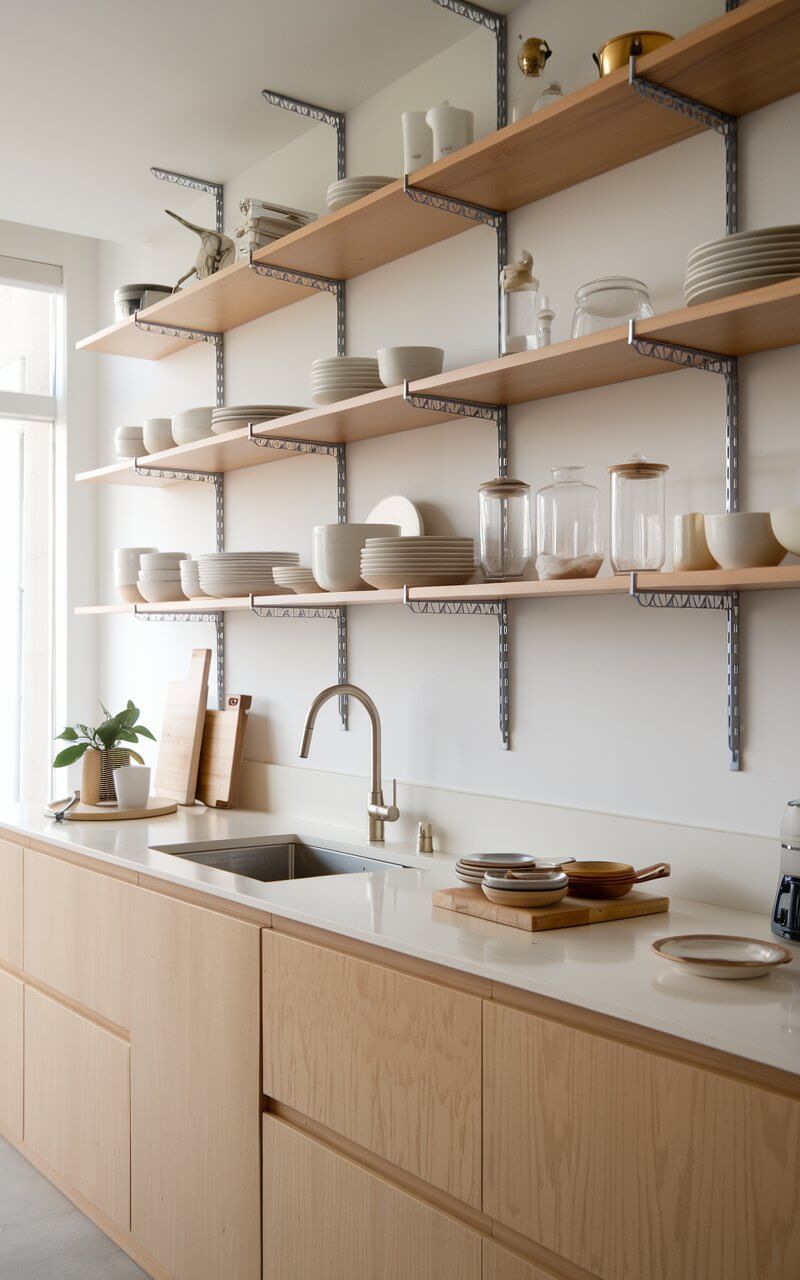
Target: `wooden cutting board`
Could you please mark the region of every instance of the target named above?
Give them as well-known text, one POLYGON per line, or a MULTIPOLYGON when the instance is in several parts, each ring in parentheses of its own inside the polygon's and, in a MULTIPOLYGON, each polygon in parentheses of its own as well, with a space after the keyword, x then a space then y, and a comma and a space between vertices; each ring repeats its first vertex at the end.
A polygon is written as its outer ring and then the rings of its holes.
POLYGON ((208 678, 211 656, 211 649, 194 649, 192 655, 186 681, 171 683, 168 687, 164 718, 154 782, 155 794, 173 799, 184 806, 194 804, 207 698, 208 678))
MULTIPOLYGON (((114 821, 143 818, 150 818, 175 813, 177 809, 177 802, 158 795, 149 797, 145 805, 138 808, 121 808, 116 803, 100 806, 88 805, 79 800, 65 815, 63 821, 114 821)), ((52 812, 61 808, 65 801, 56 801, 47 807, 52 812)))
POLYGON ((434 905, 439 907, 496 923, 532 932, 592 924, 664 912, 669 909, 669 898, 633 890, 623 898, 610 900, 582 899, 568 895, 559 902, 547 907, 519 908, 491 903, 485 896, 479 887, 464 887, 435 891, 432 896, 434 905))
POLYGON ((252 703, 251 695, 232 695, 227 698, 224 711, 206 710, 203 730, 196 798, 209 807, 227 808, 236 807, 247 723, 247 713, 252 703))

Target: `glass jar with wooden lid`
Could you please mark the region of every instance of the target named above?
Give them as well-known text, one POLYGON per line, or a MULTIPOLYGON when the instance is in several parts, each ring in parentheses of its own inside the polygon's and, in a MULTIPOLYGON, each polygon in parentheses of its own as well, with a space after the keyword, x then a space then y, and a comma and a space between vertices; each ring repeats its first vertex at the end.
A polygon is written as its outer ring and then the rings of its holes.
POLYGON ((635 454, 626 462, 609 467, 611 491, 610 546, 610 562, 615 573, 626 573, 636 571, 659 571, 665 562, 665 476, 669 468, 667 464, 651 462, 640 454, 635 454))

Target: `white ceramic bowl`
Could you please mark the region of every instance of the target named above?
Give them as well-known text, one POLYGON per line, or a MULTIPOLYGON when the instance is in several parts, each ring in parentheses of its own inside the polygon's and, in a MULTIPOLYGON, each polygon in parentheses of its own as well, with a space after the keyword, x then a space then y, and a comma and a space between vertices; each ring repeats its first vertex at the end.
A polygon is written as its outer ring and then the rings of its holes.
POLYGON ((185 596, 178 579, 171 582, 155 581, 142 581, 140 578, 139 589, 145 601, 152 603, 162 603, 183 600, 185 596))
POLYGON ((117 594, 124 603, 134 604, 142 603, 144 598, 141 594, 136 584, 125 584, 117 583, 116 588, 117 594))
POLYGON ((175 442, 172 433, 172 420, 168 418, 154 418, 143 421, 143 439, 145 450, 149 453, 159 452, 173 447, 175 442))
POLYGON ((396 385, 406 380, 413 381, 440 374, 443 368, 444 352, 442 348, 423 346, 397 346, 379 349, 377 353, 379 373, 382 383, 387 387, 396 385))
POLYGON ((786 551, 773 532, 769 513, 763 512, 706 515, 704 520, 706 539, 710 553, 722 569, 768 567, 778 565, 785 557, 786 551))
POLYGON ((139 573, 137 581, 158 582, 167 582, 172 581, 178 583, 181 581, 181 576, 177 569, 166 568, 162 569, 141 569, 139 573))
POLYGON ((180 562, 190 558, 187 553, 180 551, 154 551, 142 553, 140 560, 141 568, 156 568, 177 567, 180 562))
POLYGON ((145 451, 143 441, 138 441, 130 439, 126 440, 117 441, 115 447, 115 456, 120 460, 133 460, 144 455, 145 451))
POLYGON ((772 530, 779 543, 788 551, 795 555, 800 556, 800 506, 793 506, 777 509, 770 513, 770 518, 772 530))
POLYGON ((174 415, 172 422, 172 434, 176 444, 190 443, 196 440, 204 438, 212 434, 212 407, 201 407, 182 411, 174 415))
POLYGON ((130 438, 137 438, 141 439, 143 436, 143 425, 125 425, 118 427, 115 431, 115 439, 130 438))
POLYGON ((361 578, 360 565, 361 550, 370 536, 399 536, 399 525, 352 524, 346 523, 317 526, 313 530, 313 543, 312 570, 315 581, 325 590, 333 592, 362 589, 364 585, 361 578))

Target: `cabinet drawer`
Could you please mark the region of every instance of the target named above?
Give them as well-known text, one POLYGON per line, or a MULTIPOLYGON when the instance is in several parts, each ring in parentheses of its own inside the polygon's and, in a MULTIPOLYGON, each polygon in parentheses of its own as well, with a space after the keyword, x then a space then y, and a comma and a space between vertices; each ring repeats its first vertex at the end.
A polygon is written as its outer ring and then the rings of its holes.
POLYGON ((484 1063, 485 1213, 605 1280, 784 1280, 795 1272, 800 1251, 800 1216, 797 1212, 797 1188, 800 1183, 800 1101, 526 1013, 486 1003, 484 1063))
POLYGON ((24 851, 25 896, 24 907, 24 971, 47 986, 122 1028, 129 1027, 128 992, 130 980, 129 944, 130 924, 130 884, 112 877, 75 866, 63 860, 31 850, 24 851))
POLYGON ((0 838, 0 958, 19 969, 23 967, 23 848, 19 845, 0 838))
POLYGON ((23 1135, 23 983, 0 969, 0 1126, 20 1140, 23 1135))
POLYGON ((24 1141, 50 1168, 117 1225, 128 1231, 130 1223, 130 1048, 128 1043, 28 986, 25 990, 25 1083, 24 1141))
POLYGON ((483 1239, 483 1263, 482 1280, 558 1280, 553 1273, 545 1271, 510 1251, 498 1245, 493 1240, 483 1239))
POLYGON ((263 1280, 311 1280, 312 1276, 333 1280, 476 1280, 481 1280, 481 1238, 478 1233, 268 1114, 264 1119, 264 1239, 263 1280))
POLYGON ((480 1208, 481 1036, 481 1003, 480 999, 323 947, 266 930, 263 935, 264 1077, 265 1093, 472 1206, 480 1208))

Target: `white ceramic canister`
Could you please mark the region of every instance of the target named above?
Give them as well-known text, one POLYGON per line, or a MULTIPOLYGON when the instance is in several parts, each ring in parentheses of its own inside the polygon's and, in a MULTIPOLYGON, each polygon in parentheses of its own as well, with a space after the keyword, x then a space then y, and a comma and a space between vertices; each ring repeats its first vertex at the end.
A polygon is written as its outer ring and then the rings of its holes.
POLYGON ((433 132, 433 161, 440 160, 472 142, 474 134, 474 117, 472 111, 453 107, 446 101, 438 106, 427 110, 426 120, 433 132))
POLYGON ((705 532, 705 517, 701 512, 675 516, 674 527, 674 549, 673 562, 675 571, 697 571, 716 569, 717 565, 709 550, 705 532))
POLYGON ((426 119, 426 113, 422 111, 407 111, 402 114, 402 123, 404 154, 404 172, 409 173, 432 162, 433 156, 433 133, 426 119))

